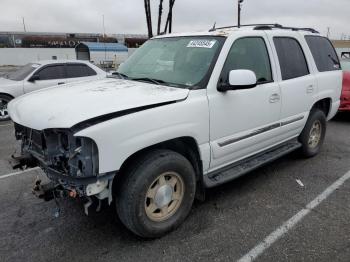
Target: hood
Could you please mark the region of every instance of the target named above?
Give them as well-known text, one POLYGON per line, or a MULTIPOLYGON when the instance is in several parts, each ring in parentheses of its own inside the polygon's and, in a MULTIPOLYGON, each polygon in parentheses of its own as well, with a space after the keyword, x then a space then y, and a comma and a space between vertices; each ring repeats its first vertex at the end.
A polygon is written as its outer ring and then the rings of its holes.
POLYGON ((189 90, 171 87, 126 80, 116 79, 104 79, 70 84, 38 91, 22 96, 11 101, 8 106, 9 113, 13 121, 19 124, 33 129, 40 130, 51 128, 69 128, 84 121, 101 116, 130 109, 168 102, 182 100, 187 98, 189 90))
POLYGON ((1 77, 0 78, 0 89, 5 86, 9 86, 14 85, 18 83, 17 81, 12 80, 1 77))

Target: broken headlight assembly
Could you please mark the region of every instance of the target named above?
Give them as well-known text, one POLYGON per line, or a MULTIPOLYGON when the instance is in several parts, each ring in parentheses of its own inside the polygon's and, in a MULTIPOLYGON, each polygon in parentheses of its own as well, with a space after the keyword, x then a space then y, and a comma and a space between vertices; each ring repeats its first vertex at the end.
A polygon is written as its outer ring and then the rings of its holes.
POLYGON ((98 150, 96 144, 92 139, 84 137, 75 137, 72 131, 68 129, 49 129, 40 131, 16 125, 15 126, 16 138, 22 141, 22 155, 29 156, 35 159, 38 165, 41 166, 51 180, 57 180, 61 178, 65 181, 64 177, 81 178, 95 177, 98 176, 98 150))

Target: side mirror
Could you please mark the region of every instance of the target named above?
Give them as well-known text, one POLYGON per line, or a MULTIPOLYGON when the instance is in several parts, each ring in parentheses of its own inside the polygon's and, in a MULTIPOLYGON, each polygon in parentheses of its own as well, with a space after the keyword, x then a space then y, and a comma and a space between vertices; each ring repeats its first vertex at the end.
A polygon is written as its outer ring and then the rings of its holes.
POLYGON ((229 73, 229 82, 228 84, 224 84, 218 87, 219 91, 223 92, 231 90, 244 89, 248 89, 253 88, 257 86, 257 78, 254 72, 250 70, 246 70, 241 69, 237 70, 231 70, 229 73))
POLYGON ((36 74, 32 75, 32 76, 28 81, 33 83, 38 80, 40 80, 40 76, 37 74, 36 74))

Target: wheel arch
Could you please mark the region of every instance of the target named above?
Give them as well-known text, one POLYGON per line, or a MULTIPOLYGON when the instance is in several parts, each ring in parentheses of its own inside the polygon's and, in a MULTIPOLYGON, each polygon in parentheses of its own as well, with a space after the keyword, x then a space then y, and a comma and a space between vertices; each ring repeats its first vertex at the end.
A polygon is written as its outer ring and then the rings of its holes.
POLYGON ((11 99, 15 99, 13 98, 15 97, 10 94, 2 92, 0 92, 0 95, 2 95, 10 97, 11 99))
POLYGON ((203 166, 199 147, 197 142, 195 138, 187 136, 172 139, 155 144, 142 149, 136 152, 131 155, 122 163, 121 167, 118 172, 118 175, 115 176, 113 183, 113 192, 117 187, 119 179, 123 179, 128 168, 135 161, 145 154, 151 151, 159 149, 167 149, 178 153, 185 157, 189 161, 193 167, 195 171, 197 183, 197 187, 196 198, 201 200, 204 199, 204 190, 202 181, 203 177, 203 166))
POLYGON ((311 109, 311 111, 315 109, 318 109, 324 112, 327 119, 331 111, 332 103, 332 98, 328 97, 326 98, 321 99, 314 103, 314 104, 311 109))

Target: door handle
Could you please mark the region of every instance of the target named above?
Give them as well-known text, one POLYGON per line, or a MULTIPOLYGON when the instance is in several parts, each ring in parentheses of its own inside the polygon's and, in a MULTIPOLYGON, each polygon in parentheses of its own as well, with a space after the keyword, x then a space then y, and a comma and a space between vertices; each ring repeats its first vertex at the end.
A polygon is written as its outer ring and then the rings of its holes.
POLYGON ((59 82, 58 85, 62 85, 66 83, 64 82, 59 82))
POLYGON ((309 85, 306 89, 306 91, 309 95, 309 93, 313 93, 314 91, 314 86, 313 85, 309 85))
POLYGON ((276 93, 277 94, 272 94, 269 99, 270 104, 271 103, 275 103, 279 101, 280 101, 280 95, 276 93))

